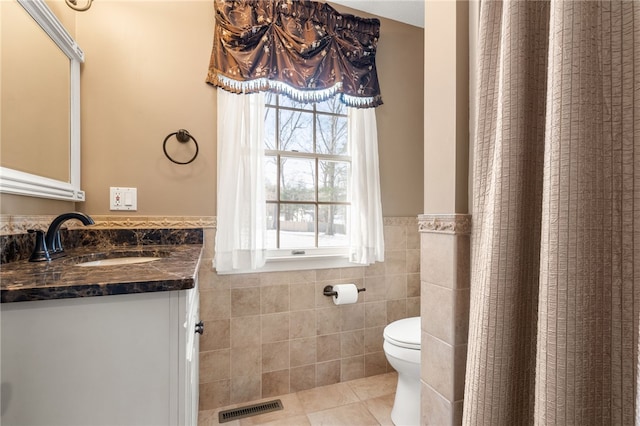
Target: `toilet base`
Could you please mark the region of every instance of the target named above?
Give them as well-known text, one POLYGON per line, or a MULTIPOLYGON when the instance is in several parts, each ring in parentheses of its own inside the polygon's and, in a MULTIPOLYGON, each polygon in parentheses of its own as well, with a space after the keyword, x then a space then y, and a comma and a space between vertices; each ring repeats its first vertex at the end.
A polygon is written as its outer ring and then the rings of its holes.
POLYGON ((412 377, 405 374, 398 374, 398 381, 394 403, 391 414, 391 418, 395 426, 420 426, 420 399, 421 390, 419 377, 412 377))

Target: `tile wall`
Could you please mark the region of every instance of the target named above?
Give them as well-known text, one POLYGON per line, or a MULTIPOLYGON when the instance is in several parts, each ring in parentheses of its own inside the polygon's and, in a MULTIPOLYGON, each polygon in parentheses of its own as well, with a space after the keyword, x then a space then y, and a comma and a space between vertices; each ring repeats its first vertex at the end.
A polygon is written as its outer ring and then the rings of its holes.
POLYGON ((200 342, 200 410, 207 410, 231 404, 240 403, 393 371, 387 362, 382 348, 384 327, 393 320, 420 315, 420 241, 417 218, 394 217, 385 219, 385 262, 365 267, 234 275, 217 275, 211 267, 215 229, 205 230, 206 253, 200 271, 200 317, 205 323, 205 332, 200 342), (321 294, 325 285, 351 282, 368 290, 360 294, 358 304, 335 306, 330 298, 321 294))
POLYGON ((471 216, 464 214, 452 215, 420 215, 419 220, 419 227, 421 238, 421 292, 422 342, 421 365, 421 387, 422 425, 452 426, 461 424, 464 393, 464 381, 466 368, 470 291, 470 244, 471 216))

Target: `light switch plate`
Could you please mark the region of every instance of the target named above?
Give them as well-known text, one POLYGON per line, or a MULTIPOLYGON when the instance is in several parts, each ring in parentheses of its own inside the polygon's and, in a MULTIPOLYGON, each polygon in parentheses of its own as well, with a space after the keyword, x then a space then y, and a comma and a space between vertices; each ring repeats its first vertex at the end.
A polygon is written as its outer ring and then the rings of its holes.
POLYGON ((110 210, 120 210, 137 211, 137 188, 110 187, 110 210))

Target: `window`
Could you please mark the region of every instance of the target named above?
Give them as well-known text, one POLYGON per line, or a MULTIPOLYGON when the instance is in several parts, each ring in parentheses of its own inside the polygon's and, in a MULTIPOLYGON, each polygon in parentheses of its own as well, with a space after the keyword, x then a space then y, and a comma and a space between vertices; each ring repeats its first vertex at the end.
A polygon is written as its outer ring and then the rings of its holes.
POLYGON ((349 180, 351 165, 350 149, 348 139, 348 119, 346 106, 336 97, 317 103, 298 103, 285 96, 269 93, 265 96, 264 162, 268 258, 299 256, 347 255, 349 246, 348 229, 351 201, 349 191, 349 180))
POLYGON ((376 121, 374 108, 343 107, 338 98, 315 104, 299 104, 285 97, 269 93, 235 94, 221 90, 217 95, 218 111, 217 149, 218 153, 217 226, 214 264, 218 273, 235 273, 277 270, 314 269, 345 266, 365 265, 384 260, 383 226, 379 182, 376 121))

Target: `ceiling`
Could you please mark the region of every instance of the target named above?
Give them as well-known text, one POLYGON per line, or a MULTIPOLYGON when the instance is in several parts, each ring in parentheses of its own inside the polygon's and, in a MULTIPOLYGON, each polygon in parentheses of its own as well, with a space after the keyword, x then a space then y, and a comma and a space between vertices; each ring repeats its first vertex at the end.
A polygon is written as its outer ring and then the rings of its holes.
POLYGON ((379 16, 395 20, 423 28, 424 28, 424 0, 330 0, 331 2, 379 16))

